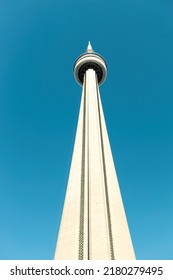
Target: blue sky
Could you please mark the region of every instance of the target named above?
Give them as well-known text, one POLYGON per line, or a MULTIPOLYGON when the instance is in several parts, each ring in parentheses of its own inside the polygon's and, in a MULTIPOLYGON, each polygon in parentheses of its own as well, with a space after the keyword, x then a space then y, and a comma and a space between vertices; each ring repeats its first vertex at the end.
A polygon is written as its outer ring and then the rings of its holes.
POLYGON ((108 78, 100 90, 110 140, 118 177, 137 259, 173 259, 173 125, 173 16, 173 2, 169 0, 87 0, 60 1, 54 0, 0 0, 0 259, 53 259, 59 225, 70 165, 81 97, 81 89, 73 78, 73 64, 78 55, 85 51, 89 39, 94 49, 106 58, 108 66, 108 78))

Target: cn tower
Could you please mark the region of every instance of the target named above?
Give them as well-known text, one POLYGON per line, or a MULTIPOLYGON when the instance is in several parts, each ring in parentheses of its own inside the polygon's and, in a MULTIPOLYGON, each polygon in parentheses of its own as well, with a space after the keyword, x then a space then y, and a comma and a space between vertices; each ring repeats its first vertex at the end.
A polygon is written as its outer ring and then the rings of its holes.
POLYGON ((67 188, 59 232, 55 255, 55 259, 62 260, 134 260, 135 256, 128 225, 118 182, 105 122, 100 95, 99 88, 105 81, 107 74, 107 66, 104 58, 93 50, 89 41, 87 51, 77 58, 74 65, 74 75, 76 80, 82 87, 82 95, 78 122, 69 176, 67 188))

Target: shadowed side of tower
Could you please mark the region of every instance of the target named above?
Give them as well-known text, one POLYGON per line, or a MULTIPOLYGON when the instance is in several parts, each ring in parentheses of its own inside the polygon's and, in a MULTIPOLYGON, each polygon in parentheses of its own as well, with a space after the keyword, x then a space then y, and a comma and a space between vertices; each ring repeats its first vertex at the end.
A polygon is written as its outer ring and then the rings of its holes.
POLYGON ((70 171, 63 212, 59 232, 58 240, 55 255, 55 259, 64 260, 94 260, 135 259, 135 256, 127 222, 112 156, 99 91, 99 86, 106 80, 107 68, 105 61, 99 54, 95 53, 89 43, 87 51, 76 60, 74 67, 74 72, 76 80, 83 88, 77 129, 70 171))

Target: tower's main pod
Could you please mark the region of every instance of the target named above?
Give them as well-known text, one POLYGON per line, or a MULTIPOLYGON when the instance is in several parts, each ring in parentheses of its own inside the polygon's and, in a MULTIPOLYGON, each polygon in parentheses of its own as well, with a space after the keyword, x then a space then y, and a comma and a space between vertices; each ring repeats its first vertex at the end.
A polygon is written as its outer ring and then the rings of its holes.
POLYGON ((74 67, 74 74, 78 83, 83 86, 82 96, 78 123, 73 154, 65 200, 55 255, 55 259, 64 260, 86 260, 135 259, 135 256, 120 192, 107 133, 100 97, 99 86, 104 82, 107 72, 106 64, 103 58, 92 50, 90 43, 89 43, 87 51, 76 60, 74 67))

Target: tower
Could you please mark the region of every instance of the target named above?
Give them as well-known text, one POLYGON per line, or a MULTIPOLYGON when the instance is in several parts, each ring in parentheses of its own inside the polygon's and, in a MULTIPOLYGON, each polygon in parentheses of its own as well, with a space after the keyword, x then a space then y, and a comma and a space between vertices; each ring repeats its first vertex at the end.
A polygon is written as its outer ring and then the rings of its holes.
POLYGON ((85 53, 78 57, 74 65, 74 75, 76 80, 83 88, 78 123, 71 165, 62 217, 59 232, 58 240, 55 255, 55 259, 64 260, 112 260, 135 259, 135 256, 127 222, 117 178, 108 137, 99 91, 99 86, 105 81, 107 73, 107 68, 105 60, 98 54, 94 52, 89 41, 88 47, 85 53))

